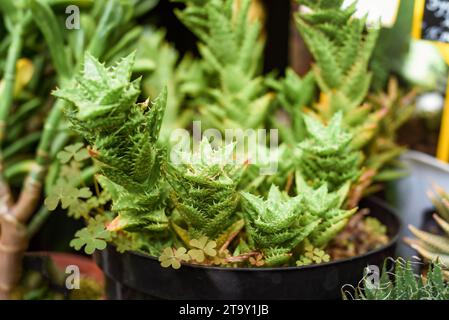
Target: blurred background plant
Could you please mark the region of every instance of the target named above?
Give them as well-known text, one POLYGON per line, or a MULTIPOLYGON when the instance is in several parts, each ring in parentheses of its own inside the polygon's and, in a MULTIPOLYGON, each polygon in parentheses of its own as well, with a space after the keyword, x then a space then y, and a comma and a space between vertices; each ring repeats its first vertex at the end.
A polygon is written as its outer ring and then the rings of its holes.
POLYGON ((347 300, 351 299, 358 300, 445 300, 449 299, 449 286, 444 280, 441 264, 437 262, 431 265, 426 275, 416 275, 413 270, 412 262, 399 258, 396 260, 386 260, 383 268, 379 274, 376 270, 371 270, 368 268, 359 286, 351 290, 349 286, 342 287, 343 299, 347 300), (393 268, 389 269, 390 265, 393 268))
POLYGON ((408 226, 410 230, 415 237, 414 239, 406 238, 405 241, 423 257, 428 262, 439 261, 442 271, 447 279, 449 279, 449 195, 441 187, 435 186, 434 191, 429 191, 428 195, 438 212, 433 215, 433 218, 436 223, 435 230, 431 232, 420 230, 414 226, 410 225, 408 226))

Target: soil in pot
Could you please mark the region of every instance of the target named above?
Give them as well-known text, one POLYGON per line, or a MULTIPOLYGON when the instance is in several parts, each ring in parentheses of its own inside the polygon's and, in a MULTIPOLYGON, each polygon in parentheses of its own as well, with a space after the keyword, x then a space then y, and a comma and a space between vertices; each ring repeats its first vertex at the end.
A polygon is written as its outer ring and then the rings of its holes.
POLYGON ((387 228, 390 241, 385 245, 366 253, 354 257, 321 264, 298 267, 272 268, 227 268, 185 264, 178 270, 162 268, 156 258, 133 252, 118 253, 113 246, 109 246, 103 251, 96 254, 96 260, 105 273, 106 281, 106 294, 109 299, 257 299, 277 299, 281 300, 294 299, 341 299, 341 287, 346 284, 356 285, 363 275, 364 268, 369 265, 381 266, 385 258, 393 256, 398 238, 400 223, 393 211, 383 202, 374 198, 362 202, 361 207, 369 208, 372 216, 380 220, 387 228))

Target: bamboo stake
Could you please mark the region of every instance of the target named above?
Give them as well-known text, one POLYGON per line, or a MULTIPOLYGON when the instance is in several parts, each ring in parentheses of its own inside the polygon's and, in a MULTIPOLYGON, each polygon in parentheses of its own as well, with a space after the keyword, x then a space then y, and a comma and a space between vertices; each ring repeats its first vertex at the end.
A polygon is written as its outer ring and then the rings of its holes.
POLYGON ((448 81, 448 88, 447 86, 445 101, 440 131, 438 142, 437 151, 437 155, 436 155, 438 159, 445 162, 449 162, 449 78, 448 81))

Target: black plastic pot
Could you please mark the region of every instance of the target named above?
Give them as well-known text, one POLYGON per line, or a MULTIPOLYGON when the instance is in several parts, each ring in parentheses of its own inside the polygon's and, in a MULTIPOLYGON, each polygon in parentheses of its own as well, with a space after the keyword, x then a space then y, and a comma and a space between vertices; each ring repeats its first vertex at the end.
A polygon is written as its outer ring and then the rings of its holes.
POLYGON ((381 266, 385 258, 394 255, 395 248, 400 227, 400 222, 393 210, 380 200, 372 197, 362 203, 360 207, 367 207, 371 209, 371 215, 377 218, 388 227, 388 231, 391 241, 385 246, 363 255, 347 259, 316 265, 300 267, 268 268, 233 268, 211 267, 185 264, 178 270, 161 267, 156 258, 132 252, 118 253, 113 246, 109 246, 103 251, 96 254, 96 261, 103 270, 106 277, 106 291, 108 299, 257 299, 261 300, 282 299, 341 299, 341 287, 346 284, 357 285, 363 275, 363 269, 369 265, 376 265, 381 266))

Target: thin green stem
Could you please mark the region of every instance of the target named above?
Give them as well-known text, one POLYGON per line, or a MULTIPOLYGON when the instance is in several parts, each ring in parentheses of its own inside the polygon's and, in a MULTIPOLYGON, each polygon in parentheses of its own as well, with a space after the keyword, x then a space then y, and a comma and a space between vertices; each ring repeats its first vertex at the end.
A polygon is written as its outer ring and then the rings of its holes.
POLYGON ((20 124, 26 117, 30 117, 28 115, 41 106, 42 102, 41 98, 36 97, 30 100, 29 100, 18 107, 13 114, 8 117, 8 126, 11 127, 15 127, 15 126, 20 124))
POLYGON ((6 122, 8 116, 12 105, 15 84, 16 70, 16 65, 21 53, 23 42, 22 36, 23 30, 23 23, 17 24, 12 32, 12 41, 8 51, 6 62, 4 77, 3 76, 4 85, 0 101, 0 147, 4 140, 5 140, 6 122))
POLYGON ((4 170, 2 148, 3 143, 5 139, 6 129, 6 122, 12 105, 15 82, 17 60, 19 59, 23 44, 22 34, 23 32, 24 26, 27 22, 27 19, 21 19, 14 28, 11 33, 12 38, 10 47, 9 47, 6 61, 4 77, 3 76, 4 86, 2 94, 1 92, 0 107, 0 188, 1 192, 0 197, 4 201, 11 202, 11 192, 8 184, 4 176, 4 170))
POLYGON ((110 34, 118 24, 119 22, 118 18, 114 12, 120 5, 118 1, 114 0, 109 0, 105 7, 97 28, 87 49, 93 56, 98 57, 102 56, 105 50, 106 45, 110 34))
POLYGON ((5 161, 9 158, 15 155, 16 153, 38 141, 39 141, 41 134, 41 132, 33 132, 22 138, 21 138, 3 150, 3 157, 5 161))
POLYGON ((62 111, 64 107, 65 101, 58 99, 54 105, 45 123, 44 128, 40 142, 37 150, 36 159, 36 163, 37 165, 34 170, 31 171, 29 177, 35 182, 42 182, 45 175, 45 169, 49 163, 49 152, 52 142, 58 131, 59 124, 63 114, 62 111))
POLYGON ((27 234, 29 239, 30 239, 37 233, 48 218, 50 215, 50 211, 43 205, 42 205, 37 213, 35 214, 30 222, 27 227, 27 234))
POLYGON ((36 161, 32 160, 23 160, 23 161, 16 163, 13 164, 7 167, 4 172, 4 175, 6 179, 11 180, 17 176, 22 174, 26 174, 30 172, 36 161))

